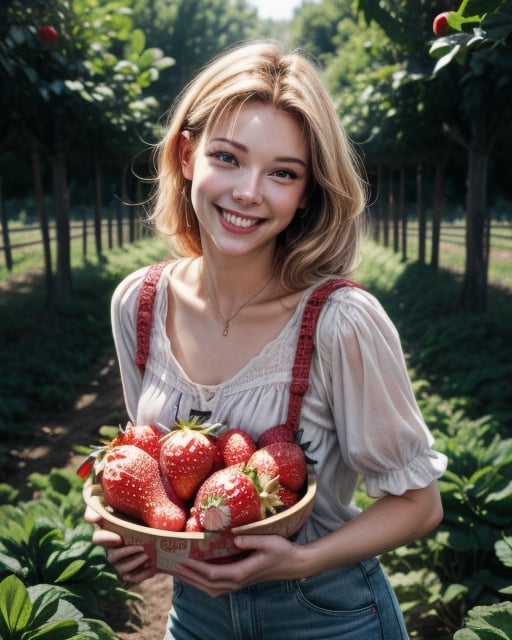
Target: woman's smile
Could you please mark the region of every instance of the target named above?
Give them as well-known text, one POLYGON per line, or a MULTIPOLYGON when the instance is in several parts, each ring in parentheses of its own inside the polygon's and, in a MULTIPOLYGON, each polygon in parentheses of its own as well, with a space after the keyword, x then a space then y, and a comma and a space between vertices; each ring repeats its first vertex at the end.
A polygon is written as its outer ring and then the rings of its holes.
POLYGON ((234 211, 223 209, 219 209, 223 226, 228 230, 238 232, 250 232, 262 223, 264 219, 245 216, 234 211))

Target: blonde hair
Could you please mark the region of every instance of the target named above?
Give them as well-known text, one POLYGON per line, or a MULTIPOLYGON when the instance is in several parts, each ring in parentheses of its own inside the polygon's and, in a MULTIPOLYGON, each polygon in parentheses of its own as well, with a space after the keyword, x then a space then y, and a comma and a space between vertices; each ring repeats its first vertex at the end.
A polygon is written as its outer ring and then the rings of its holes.
POLYGON ((190 183, 182 174, 180 159, 180 136, 187 130, 192 140, 197 142, 223 115, 232 113, 249 102, 267 105, 292 115, 303 129, 311 161, 308 205, 304 211, 299 210, 287 229, 278 237, 275 260, 276 275, 284 287, 291 291, 301 290, 330 275, 346 275, 352 271, 357 261, 363 214, 366 204, 365 184, 358 167, 358 159, 338 119, 335 108, 313 64, 300 52, 286 53, 274 41, 256 41, 240 45, 213 60, 185 89, 171 111, 167 132, 156 150, 157 174, 153 219, 158 231, 174 238, 175 249, 180 255, 202 256, 201 241, 197 219, 191 204, 190 183))

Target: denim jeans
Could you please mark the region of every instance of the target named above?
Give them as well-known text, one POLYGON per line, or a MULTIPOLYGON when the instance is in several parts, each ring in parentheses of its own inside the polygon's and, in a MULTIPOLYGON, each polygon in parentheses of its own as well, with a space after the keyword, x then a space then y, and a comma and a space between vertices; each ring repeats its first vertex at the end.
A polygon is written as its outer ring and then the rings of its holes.
POLYGON ((365 562, 335 569, 304 579, 261 583, 228 595, 213 598, 194 588, 175 580, 172 610, 169 615, 169 625, 165 640, 406 640, 408 636, 397 600, 377 558, 365 562))

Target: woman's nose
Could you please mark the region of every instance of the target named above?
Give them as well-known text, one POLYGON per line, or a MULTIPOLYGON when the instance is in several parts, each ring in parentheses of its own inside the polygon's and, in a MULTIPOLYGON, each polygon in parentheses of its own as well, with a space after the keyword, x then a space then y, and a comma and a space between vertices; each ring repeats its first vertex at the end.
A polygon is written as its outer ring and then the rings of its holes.
POLYGON ((248 173, 241 176, 233 190, 233 199, 246 205, 251 204, 260 204, 263 199, 259 176, 248 173))

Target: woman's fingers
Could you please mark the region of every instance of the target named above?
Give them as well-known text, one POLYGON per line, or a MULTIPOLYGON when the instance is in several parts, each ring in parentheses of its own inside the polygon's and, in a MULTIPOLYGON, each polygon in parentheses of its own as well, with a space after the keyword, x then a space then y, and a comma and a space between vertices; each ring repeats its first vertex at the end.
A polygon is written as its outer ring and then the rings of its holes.
POLYGON ((109 561, 124 580, 138 583, 151 577, 157 573, 156 568, 153 564, 142 546, 134 545, 107 549, 107 557, 109 561))

